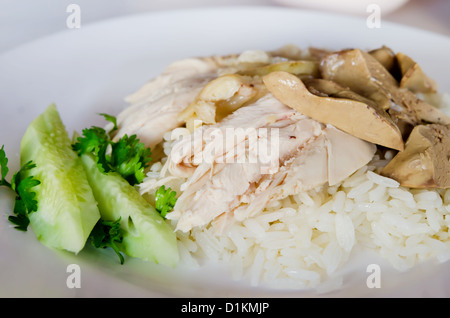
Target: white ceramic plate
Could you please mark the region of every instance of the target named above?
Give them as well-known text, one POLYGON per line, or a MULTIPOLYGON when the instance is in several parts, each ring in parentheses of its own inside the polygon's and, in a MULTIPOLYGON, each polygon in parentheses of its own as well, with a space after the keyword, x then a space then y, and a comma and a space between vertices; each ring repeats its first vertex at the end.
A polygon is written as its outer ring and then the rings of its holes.
MULTIPOLYGON (((122 99, 161 71, 170 62, 184 57, 234 53, 249 49, 273 50, 290 42, 302 47, 312 46, 336 49, 352 47, 371 49, 386 45, 397 51, 406 52, 419 62, 426 71, 440 83, 443 91, 450 92, 448 56, 450 52, 450 39, 441 36, 385 22, 377 29, 368 28, 364 19, 312 12, 273 8, 238 7, 179 11, 126 17, 66 31, 28 44, 0 56, 0 143, 5 145, 12 172, 18 169, 19 149, 20 140, 28 124, 52 102, 56 103, 69 132, 91 126, 102 119, 96 114, 100 112, 116 114, 126 106, 122 99)), ((271 291, 249 286, 244 283, 234 282, 219 269, 213 268, 186 273, 182 270, 173 271, 132 259, 122 266, 117 263, 116 256, 107 252, 97 253, 88 248, 77 256, 51 250, 38 243, 31 231, 24 233, 12 229, 6 218, 12 207, 11 194, 4 189, 0 189, 0 297, 31 297, 107 297, 111 296, 136 297, 197 296, 202 297, 317 296, 313 293, 294 291, 271 291), (70 274, 66 271, 69 264, 79 264, 81 272, 81 287, 71 289, 65 284, 70 274)), ((366 265, 369 260, 361 257, 347 269, 344 288, 322 296, 358 296, 366 297, 405 296, 449 296, 449 266, 428 264, 402 274, 383 268, 381 289, 368 289, 366 283, 366 265)))
POLYGON ((367 14, 369 8, 370 13, 370 5, 377 5, 383 15, 387 15, 405 5, 410 0, 342 0, 338 1, 330 0, 274 0, 281 4, 295 7, 312 9, 325 10, 342 13, 363 15, 367 14))

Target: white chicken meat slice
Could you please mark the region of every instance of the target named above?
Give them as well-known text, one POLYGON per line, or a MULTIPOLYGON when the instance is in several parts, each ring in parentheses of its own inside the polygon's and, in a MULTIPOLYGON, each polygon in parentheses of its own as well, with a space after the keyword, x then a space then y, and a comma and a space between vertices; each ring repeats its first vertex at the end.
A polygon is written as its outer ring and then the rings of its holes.
POLYGON ((239 152, 238 147, 245 145, 247 157, 256 144, 248 143, 249 139, 243 140, 239 143, 231 143, 231 147, 217 148, 223 150, 215 154, 212 161, 206 161, 194 162, 194 154, 200 154, 210 147, 211 143, 222 142, 209 137, 214 129, 226 130, 228 128, 257 128, 277 129, 276 139, 269 138, 269 134, 258 134, 258 142, 267 137, 263 144, 269 149, 273 149, 273 142, 277 148, 276 164, 275 171, 297 156, 299 149, 312 142, 323 134, 324 126, 316 121, 309 118, 282 104, 269 93, 254 104, 241 108, 216 125, 202 127, 203 133, 200 140, 194 138, 195 133, 185 137, 176 143, 172 150, 167 162, 171 175, 177 174, 184 177, 188 177, 184 190, 178 199, 170 218, 177 219, 177 230, 187 231, 196 226, 205 225, 223 213, 232 210, 245 203, 251 203, 247 201, 267 174, 265 168, 266 162, 251 162, 248 157, 240 161, 234 156, 234 162, 228 162, 230 153, 234 155, 239 152))
POLYGON ((286 125, 285 122, 292 123, 296 121, 303 116, 291 108, 286 106, 280 102, 270 94, 267 95, 250 105, 238 109, 218 123, 214 125, 204 125, 197 129, 191 134, 185 135, 173 145, 166 164, 170 175, 187 178, 195 174, 188 182, 192 183, 205 173, 203 169, 210 170, 209 166, 204 165, 198 169, 199 164, 207 155, 208 150, 214 149, 214 158, 209 162, 223 163, 231 161, 236 162, 230 156, 239 153, 234 149, 243 145, 241 144, 249 141, 245 139, 239 140, 239 144, 227 137, 227 132, 229 128, 236 132, 239 130, 244 131, 244 137, 249 137, 245 133, 249 129, 256 131, 258 128, 264 128, 275 127, 275 125, 286 125), (222 136, 223 140, 215 137, 218 135, 222 136))
POLYGON ((323 126, 322 135, 298 150, 298 153, 274 174, 263 176, 255 190, 248 195, 250 199, 248 204, 241 205, 226 217, 215 221, 215 227, 223 229, 229 223, 231 214, 237 220, 243 220, 261 211, 272 201, 279 200, 291 195, 310 190, 327 183, 332 186, 342 181, 371 160, 376 150, 376 146, 344 132, 330 125, 323 126))
MULTIPOLYGON (((262 211, 269 202, 283 198, 289 195, 314 188, 327 182, 333 184, 340 182, 371 160, 377 147, 341 131, 330 125, 324 125, 285 106, 269 94, 254 104, 241 108, 214 127, 223 129, 229 127, 278 128, 278 159, 276 172, 268 174, 263 172, 261 163, 240 162, 228 163, 217 159, 225 157, 233 149, 227 148, 216 156, 214 162, 201 162, 197 165, 193 161, 193 152, 181 157, 176 161, 167 160, 172 174, 178 173, 188 178, 184 190, 178 199, 173 212, 167 217, 177 220, 177 230, 186 232, 197 226, 208 225, 212 220, 217 229, 222 229, 231 221, 244 219, 262 211)), ((202 151, 206 148, 209 142, 216 142, 203 138, 201 142, 194 143, 193 151, 202 151)), ((192 143, 194 139, 187 138, 181 140, 179 146, 185 141, 192 143)))
POLYGON ((210 81, 217 77, 221 66, 212 58, 190 58, 174 62, 166 68, 162 74, 147 83, 133 94, 127 97, 126 100, 129 104, 117 117, 118 130, 115 136, 116 140, 120 138, 125 134, 130 135, 136 134, 139 139, 148 147, 153 148, 162 141, 165 133, 180 126, 185 123, 177 119, 178 114, 192 102, 204 86, 210 81))

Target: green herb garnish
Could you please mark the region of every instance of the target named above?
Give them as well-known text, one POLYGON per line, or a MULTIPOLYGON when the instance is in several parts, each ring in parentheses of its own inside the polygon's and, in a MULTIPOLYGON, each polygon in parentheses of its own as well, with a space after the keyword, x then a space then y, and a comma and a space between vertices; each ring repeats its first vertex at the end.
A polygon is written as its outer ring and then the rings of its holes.
POLYGON ((122 265, 124 262, 124 257, 121 253, 117 244, 122 242, 123 236, 120 227, 120 218, 115 221, 108 221, 101 219, 97 222, 90 234, 91 243, 94 247, 99 248, 112 248, 118 256, 122 265))
POLYGON ((113 171, 118 173, 132 185, 138 184, 142 182, 145 176, 145 170, 151 160, 151 150, 138 140, 136 135, 127 136, 126 134, 117 141, 113 141, 111 137, 113 131, 117 130, 116 117, 105 114, 101 114, 109 121, 115 124, 113 128, 108 134, 104 128, 93 126, 82 131, 82 136, 77 138, 77 142, 73 145, 73 149, 80 155, 87 153, 93 154, 95 158, 98 167, 101 172, 109 172, 113 171))
POLYGON ((10 183, 5 179, 9 171, 8 165, 8 159, 4 150, 4 144, 0 149, 0 167, 1 175, 0 186, 5 186, 13 190, 16 194, 15 202, 13 211, 15 215, 8 216, 8 220, 15 225, 15 228, 22 231, 26 231, 30 222, 29 219, 29 214, 36 211, 38 207, 38 203, 35 199, 36 193, 31 190, 34 187, 40 184, 40 181, 31 176, 24 178, 22 177, 25 171, 29 170, 35 167, 32 161, 25 163, 13 176, 10 183))
POLYGON ((156 209, 161 215, 164 219, 166 217, 167 213, 171 211, 175 205, 177 200, 175 191, 171 190, 171 188, 165 189, 165 186, 162 186, 156 191, 155 196, 155 207, 156 209))

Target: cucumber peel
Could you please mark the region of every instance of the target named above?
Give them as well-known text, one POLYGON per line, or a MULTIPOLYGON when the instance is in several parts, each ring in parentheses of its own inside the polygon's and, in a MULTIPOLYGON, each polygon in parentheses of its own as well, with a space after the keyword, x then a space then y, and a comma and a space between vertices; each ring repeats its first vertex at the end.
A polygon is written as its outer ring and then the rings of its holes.
POLYGON ((82 250, 94 226, 100 218, 98 206, 88 182, 87 177, 79 156, 72 150, 71 141, 59 114, 55 104, 51 104, 43 113, 34 119, 27 129, 21 141, 20 159, 22 164, 31 160, 36 166, 24 173, 24 177, 33 176, 41 182, 34 189, 38 206, 37 210, 29 215, 30 226, 40 242, 47 246, 76 253, 82 250))

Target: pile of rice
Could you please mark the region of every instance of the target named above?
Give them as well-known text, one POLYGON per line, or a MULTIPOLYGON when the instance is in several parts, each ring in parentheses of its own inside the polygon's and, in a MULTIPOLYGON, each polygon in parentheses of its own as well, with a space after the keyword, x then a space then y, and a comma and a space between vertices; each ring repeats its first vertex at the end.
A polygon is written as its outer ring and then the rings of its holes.
MULTIPOLYGON (((234 224, 224 233, 217 235, 211 225, 194 229, 188 233, 177 232, 182 266, 197 268, 206 262, 219 262, 228 266, 234 280, 247 280, 251 286, 267 286, 273 288, 303 289, 316 288, 349 262, 352 254, 362 249, 375 252, 399 271, 407 270, 419 263, 429 260, 444 262, 450 260, 450 189, 411 189, 400 186, 396 181, 379 175, 379 171, 394 156, 392 151, 375 154, 372 161, 340 184, 331 187, 326 185, 308 192, 298 194, 274 203, 257 216, 234 224)), ((142 193, 150 194, 163 184, 181 192, 184 179, 162 175, 161 170, 167 158, 165 156, 161 161, 154 164, 141 188, 142 193)), ((445 101, 445 111, 449 114, 450 106, 447 97, 439 99, 440 107, 445 101)), ((167 140, 164 145, 166 155, 170 150, 171 140, 167 140)))

